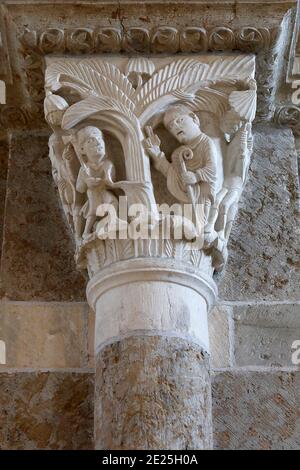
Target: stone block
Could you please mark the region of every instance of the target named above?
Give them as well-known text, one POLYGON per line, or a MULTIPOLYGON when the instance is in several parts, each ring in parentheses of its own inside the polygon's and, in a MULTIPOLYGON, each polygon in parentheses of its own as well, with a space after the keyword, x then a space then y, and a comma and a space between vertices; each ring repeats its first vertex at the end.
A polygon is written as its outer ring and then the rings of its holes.
POLYGON ((35 450, 39 449, 60 450, 81 450, 93 448, 93 374, 86 373, 56 372, 39 372, 7 373, 1 372, 0 377, 0 450, 35 450))
POLYGON ((214 379, 213 386, 213 409, 214 449, 230 450, 298 450, 300 446, 300 416, 299 412, 300 392, 300 372, 230 372, 218 373, 214 379))
POLYGON ((292 346, 293 342, 300 339, 300 304, 274 304, 270 305, 262 304, 257 305, 241 306, 233 306, 233 312, 235 336, 235 361, 237 366, 273 366, 278 367, 293 366, 292 359, 292 355, 293 351, 292 346))
POLYGON ((229 307, 218 305, 212 309, 212 310, 209 314, 208 322, 209 330, 209 335, 211 358, 211 367, 214 369, 229 367, 231 362, 230 351, 230 341, 231 327, 230 322, 232 321, 229 307))
POLYGON ((10 152, 8 172, 7 193, 2 262, 1 269, 3 293, 3 297, 13 300, 54 300, 58 301, 85 300, 85 281, 82 275, 76 271, 74 260, 74 249, 71 236, 58 201, 58 196, 52 180, 50 160, 48 156, 48 136, 32 135, 13 136, 10 152))
POLYGON ((265 124, 254 127, 254 148, 248 181, 239 204, 239 214, 232 231, 229 244, 229 258, 226 270, 220 283, 220 298, 226 300, 299 300, 300 264, 299 236, 300 232, 299 217, 297 210, 298 180, 297 157, 293 136, 291 130, 275 128, 265 124))
POLYGON ((86 348, 87 338, 86 328, 88 311, 86 304, 82 303, 26 302, 0 302, 0 340, 5 342, 6 355, 5 364, 0 367, 19 368, 27 367, 50 368, 61 368, 82 367, 87 365, 87 352, 86 348))

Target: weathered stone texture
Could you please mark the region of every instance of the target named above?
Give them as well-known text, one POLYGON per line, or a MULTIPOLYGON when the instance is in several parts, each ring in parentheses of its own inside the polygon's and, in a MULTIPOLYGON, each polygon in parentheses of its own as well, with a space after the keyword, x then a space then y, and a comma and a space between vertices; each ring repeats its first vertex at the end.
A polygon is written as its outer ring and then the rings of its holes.
POLYGON ((208 320, 209 330, 210 349, 211 357, 211 366, 213 369, 218 368, 222 368, 229 367, 231 363, 230 350, 230 323, 231 319, 230 314, 230 308, 225 306, 220 305, 213 308, 209 315, 209 322, 208 320))
POLYGON ((300 372, 229 372, 227 373, 219 373, 215 378, 213 384, 213 412, 214 434, 214 449, 251 450, 275 450, 300 449, 300 414, 299 410, 300 394, 300 372))
POLYGON ((0 140, 0 259, 1 261, 3 236, 4 218, 5 205, 6 191, 7 168, 8 160, 8 142, 5 140, 0 140))
POLYGON ((138 336, 126 339, 107 346, 100 351, 96 359, 95 408, 95 433, 96 449, 194 449, 211 448, 211 395, 207 359, 198 347, 180 339, 155 336, 138 336))
POLYGON ((88 314, 88 322, 87 326, 88 330, 87 335, 87 339, 88 359, 88 363, 89 367, 94 367, 95 345, 95 313, 90 307, 88 314))
POLYGON ((297 208, 298 175, 297 164, 297 155, 295 151, 294 139, 291 131, 274 128, 264 125, 257 125, 254 134, 254 149, 248 183, 241 197, 239 214, 230 237, 229 258, 227 267, 220 285, 220 297, 226 300, 253 300, 257 299, 280 300, 300 300, 299 284, 300 280, 300 260, 299 239, 300 229, 297 208))
POLYGON ((93 432, 93 375, 84 373, 31 372, 33 373, 0 373, 0 406, 1 410, 0 419, 0 449, 27 450, 31 449, 76 450, 93 448, 92 440, 93 432))
POLYGON ((87 365, 87 333, 88 309, 85 303, 59 303, 45 302, 41 303, 31 302, 26 303, 20 302, 0 302, 0 339, 6 343, 6 365, 1 367, 26 367, 49 368, 76 367, 83 367, 87 365))
POLYGON ((237 306, 233 308, 234 316, 235 342, 235 361, 237 366, 274 366, 278 367, 287 366, 293 366, 292 359, 292 346, 293 342, 300 339, 300 304, 278 304, 269 305, 260 304, 251 306, 237 306))
MULTIPOLYGON (((0 449, 93 449, 93 383, 94 375, 90 373, 52 372, 28 373, 1 373, 0 374, 0 449)), ((198 448, 196 442, 199 437, 192 437, 193 432, 198 433, 199 417, 195 420, 195 406, 201 407, 199 385, 204 383, 199 376, 199 369, 204 367, 203 360, 196 359, 197 353, 193 352, 182 361, 183 351, 180 347, 179 352, 175 351, 166 368, 157 367, 151 383, 142 372, 154 355, 144 356, 136 349, 134 353, 134 370, 125 368, 124 360, 117 354, 112 354, 107 364, 114 363, 110 378, 107 369, 103 369, 102 384, 106 383, 107 391, 113 382, 115 389, 110 398, 113 403, 113 408, 106 408, 106 419, 118 421, 120 428, 124 428, 122 449, 135 449, 134 440, 138 433, 146 435, 149 431, 149 424, 156 429, 156 434, 147 436, 155 448, 170 436, 164 434, 166 404, 175 412, 170 416, 174 419, 169 430, 178 436, 185 434, 184 441, 188 449, 198 448), (186 375, 189 379, 187 391, 190 387, 191 394, 187 393, 184 400, 182 390, 186 375), (129 391, 124 381, 125 375, 132 379, 133 389, 129 391), (181 415, 183 408, 190 410, 189 406, 193 408, 193 414, 181 415), (134 386, 136 377, 143 378, 138 389, 134 386), (146 427, 137 429, 137 422, 141 423, 142 415, 146 427), (179 377, 171 372, 181 367, 179 377), (180 411, 180 419, 176 420, 176 408, 180 411), (166 373, 169 365, 171 374, 166 373), (118 373, 123 366, 122 374, 118 373), (148 394, 143 393, 149 388, 148 394)), ((300 372, 275 372, 230 372, 218 373, 213 379, 213 409, 214 449, 300 449, 300 415, 299 411, 300 391, 300 372)), ((172 441, 169 448, 176 449, 176 442, 172 441)), ((105 426, 105 421, 100 421, 98 431, 99 438, 100 426, 105 426)), ((99 417, 100 410, 99 402, 96 409, 99 417)), ((121 347, 116 345, 115 351, 121 347)))
POLYGON ((8 173, 7 194, 2 262, 1 268, 3 292, 4 297, 14 300, 85 300, 84 288, 86 283, 81 274, 76 271, 75 264, 73 259, 74 251, 70 233, 64 220, 63 214, 58 202, 58 197, 52 181, 50 161, 48 155, 48 136, 28 135, 13 138, 10 151, 8 173))

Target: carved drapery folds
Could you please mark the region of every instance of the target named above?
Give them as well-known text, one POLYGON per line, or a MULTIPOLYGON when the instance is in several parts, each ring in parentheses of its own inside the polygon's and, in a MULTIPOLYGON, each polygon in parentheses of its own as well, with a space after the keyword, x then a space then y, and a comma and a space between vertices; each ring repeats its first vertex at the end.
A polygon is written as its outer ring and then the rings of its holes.
POLYGON ((240 196, 246 180, 252 147, 251 124, 255 115, 256 105, 255 60, 253 55, 147 58, 143 57, 127 58, 106 57, 80 60, 74 59, 51 59, 48 63, 45 79, 45 118, 53 130, 49 143, 49 148, 54 180, 57 185, 63 208, 76 240, 76 260, 81 267, 87 267, 91 277, 102 267, 115 261, 137 257, 159 257, 180 260, 203 270, 210 274, 223 268, 227 258, 227 244, 240 196))

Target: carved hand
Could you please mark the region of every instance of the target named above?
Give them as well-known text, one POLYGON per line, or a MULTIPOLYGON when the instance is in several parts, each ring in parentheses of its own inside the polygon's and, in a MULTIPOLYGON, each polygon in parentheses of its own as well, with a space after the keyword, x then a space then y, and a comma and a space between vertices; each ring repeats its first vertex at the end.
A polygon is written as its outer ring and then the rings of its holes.
POLYGON ((161 151, 160 146, 161 143, 159 138, 156 134, 155 135, 151 126, 146 126, 145 130, 148 137, 143 141, 145 149, 151 157, 155 159, 159 159, 163 154, 161 151))
POLYGON ((192 172, 191 171, 187 171, 187 172, 181 174, 181 178, 183 183, 186 185, 192 185, 197 183, 197 179, 196 175, 192 172))

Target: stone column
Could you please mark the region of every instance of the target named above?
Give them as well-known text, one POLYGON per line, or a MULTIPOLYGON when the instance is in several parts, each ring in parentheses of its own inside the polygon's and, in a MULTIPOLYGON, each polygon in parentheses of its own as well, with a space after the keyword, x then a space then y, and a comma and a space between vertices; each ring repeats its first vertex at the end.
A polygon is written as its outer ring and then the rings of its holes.
POLYGON ((216 292, 215 284, 206 273, 199 270, 189 270, 181 263, 168 260, 135 258, 120 262, 105 269, 90 280, 87 290, 87 298, 96 311, 96 370, 95 425, 96 448, 101 449, 205 449, 212 447, 211 396, 209 366, 209 350, 207 312, 215 298, 216 292))
POLYGON ((53 130, 49 143, 53 174, 67 219, 74 234, 76 249, 75 257, 78 267, 88 271, 87 300, 96 313, 95 353, 96 361, 95 402, 95 445, 97 449, 208 449, 212 447, 212 431, 208 325, 210 308, 216 302, 217 290, 213 275, 223 269, 227 258, 227 243, 241 193, 245 184, 252 147, 251 123, 255 114, 256 91, 253 56, 212 56, 203 57, 125 58, 112 57, 81 60, 52 58, 48 60, 46 72, 45 118, 53 130), (124 195, 127 205, 125 212, 123 205, 124 195))

